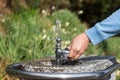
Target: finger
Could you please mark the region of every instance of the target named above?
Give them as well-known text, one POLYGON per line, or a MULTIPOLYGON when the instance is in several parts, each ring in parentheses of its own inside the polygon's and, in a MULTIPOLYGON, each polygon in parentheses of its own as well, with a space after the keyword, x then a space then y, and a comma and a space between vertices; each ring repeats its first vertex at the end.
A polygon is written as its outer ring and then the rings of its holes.
POLYGON ((78 59, 85 51, 88 45, 88 43, 85 43, 84 47, 82 47, 82 50, 81 48, 79 52, 74 58, 74 59, 78 59))
POLYGON ((71 46, 71 49, 75 51, 79 51, 81 46, 79 45, 81 45, 79 41, 74 40, 74 42, 71 46))
POLYGON ((74 54, 74 50, 72 49, 72 45, 70 45, 71 46, 68 46, 69 51, 70 50, 68 57, 71 58, 75 56, 74 54))
POLYGON ((86 44, 86 42, 83 47, 81 47, 80 51, 78 53, 74 58, 74 59, 78 59, 85 51, 87 47, 86 44))
POLYGON ((67 48, 70 50, 71 49, 71 45, 70 44, 67 48))
POLYGON ((80 48, 77 43, 76 47, 70 46, 69 49, 70 49, 69 58, 74 59, 74 57, 78 54, 80 49, 78 48, 80 48))
POLYGON ((83 53, 84 52, 79 52, 74 58, 75 60, 79 58, 83 53))
POLYGON ((75 56, 76 53, 72 50, 70 50, 69 57, 70 58, 76 57, 75 56))

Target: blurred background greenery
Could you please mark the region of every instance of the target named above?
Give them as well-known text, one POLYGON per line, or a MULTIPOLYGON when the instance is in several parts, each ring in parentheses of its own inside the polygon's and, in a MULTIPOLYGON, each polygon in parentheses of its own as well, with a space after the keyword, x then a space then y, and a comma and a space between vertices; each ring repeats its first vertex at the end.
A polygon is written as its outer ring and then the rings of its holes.
MULTIPOLYGON (((55 34, 53 31, 53 26, 54 28, 56 18, 59 18, 61 22, 61 30, 60 36, 62 39, 62 46, 63 48, 69 45, 69 44, 73 37, 83 32, 87 29, 93 26, 94 26, 95 23, 100 21, 106 18, 120 7, 120 0, 0 0, 0 80, 12 80, 15 78, 11 78, 5 73, 5 69, 7 65, 11 63, 16 62, 40 58, 44 56, 54 55, 55 38, 55 34)), ((119 43, 120 45, 120 39, 119 35, 112 38, 108 39, 100 44, 93 46, 91 43, 85 53, 85 55, 111 55, 115 56, 119 61, 120 57, 120 48, 119 43)), ((120 80, 119 76, 118 79, 116 80, 120 80)))

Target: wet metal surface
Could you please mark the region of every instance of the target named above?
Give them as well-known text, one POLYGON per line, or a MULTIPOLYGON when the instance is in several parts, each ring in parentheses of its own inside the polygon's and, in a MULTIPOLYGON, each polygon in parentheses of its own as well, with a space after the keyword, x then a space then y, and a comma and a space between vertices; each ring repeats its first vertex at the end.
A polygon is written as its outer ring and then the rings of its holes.
POLYGON ((75 61, 67 62, 64 64, 60 66, 57 66, 55 62, 55 60, 45 59, 47 58, 39 60, 27 62, 21 64, 21 67, 19 67, 21 70, 34 72, 38 72, 51 73, 74 73, 89 72, 94 72, 106 69, 112 65, 114 64, 109 60, 107 59, 97 60, 91 60, 85 61, 79 60, 81 61, 75 61))

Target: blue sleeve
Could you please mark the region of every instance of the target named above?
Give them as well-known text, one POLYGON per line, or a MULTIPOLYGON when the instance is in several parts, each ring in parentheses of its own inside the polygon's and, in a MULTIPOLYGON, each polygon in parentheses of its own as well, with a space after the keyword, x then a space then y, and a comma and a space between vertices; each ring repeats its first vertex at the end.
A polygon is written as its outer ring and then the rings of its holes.
POLYGON ((86 33, 92 43, 95 45, 110 37, 111 37, 120 33, 120 9, 118 10, 112 14, 112 15, 100 22, 95 24, 96 25, 91 28, 87 30, 86 29, 86 33))

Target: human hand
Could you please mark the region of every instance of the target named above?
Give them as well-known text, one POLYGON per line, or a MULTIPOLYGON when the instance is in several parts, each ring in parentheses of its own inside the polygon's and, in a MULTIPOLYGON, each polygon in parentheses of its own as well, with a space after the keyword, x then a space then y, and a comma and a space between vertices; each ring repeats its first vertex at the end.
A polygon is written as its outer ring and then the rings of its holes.
POLYGON ((69 47, 67 48, 71 51, 70 52, 68 57, 71 59, 78 59, 85 51, 88 46, 89 42, 90 42, 88 37, 87 37, 86 33, 83 33, 79 35, 74 38, 71 43, 69 47))

